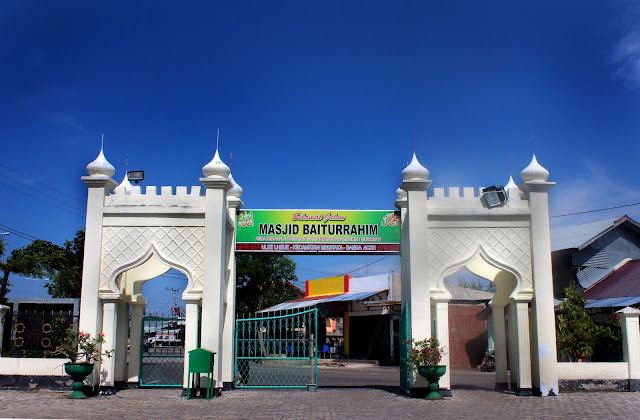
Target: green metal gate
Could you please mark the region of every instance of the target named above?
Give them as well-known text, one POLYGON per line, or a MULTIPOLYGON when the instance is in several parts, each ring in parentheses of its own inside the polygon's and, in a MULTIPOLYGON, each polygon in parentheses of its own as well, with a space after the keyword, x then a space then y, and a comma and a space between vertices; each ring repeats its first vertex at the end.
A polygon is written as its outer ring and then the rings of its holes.
POLYGON ((235 386, 239 388, 305 388, 311 385, 317 386, 317 355, 316 348, 318 309, 305 308, 300 310, 251 314, 247 316, 238 315, 236 319, 235 339, 236 343, 235 366, 235 386))
POLYGON ((410 344, 406 341, 409 337, 409 304, 406 300, 403 308, 402 308, 399 326, 399 334, 400 382, 401 389, 407 393, 410 393, 410 381, 411 369, 407 361, 409 354, 410 344))
POLYGON ((140 372, 139 374, 140 386, 151 387, 183 387, 184 363, 184 349, 185 323, 183 318, 143 317, 142 328, 142 336, 140 372))

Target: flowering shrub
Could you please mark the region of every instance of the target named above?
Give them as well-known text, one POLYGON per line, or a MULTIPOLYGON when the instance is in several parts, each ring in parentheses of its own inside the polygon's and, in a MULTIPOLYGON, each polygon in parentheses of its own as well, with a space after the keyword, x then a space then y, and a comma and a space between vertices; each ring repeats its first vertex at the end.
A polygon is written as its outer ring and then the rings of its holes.
POLYGON ((406 361, 414 368, 425 366, 437 366, 442 359, 443 353, 443 347, 439 347, 440 344, 437 338, 433 337, 419 341, 411 340, 406 340, 404 344, 410 344, 409 355, 406 361))
POLYGON ((91 334, 79 331, 77 332, 70 328, 66 330, 66 336, 60 345, 56 348, 55 352, 63 355, 70 359, 72 363, 77 362, 91 363, 102 360, 102 356, 111 357, 113 350, 100 351, 100 347, 105 341, 103 332, 96 337, 92 337, 91 334))

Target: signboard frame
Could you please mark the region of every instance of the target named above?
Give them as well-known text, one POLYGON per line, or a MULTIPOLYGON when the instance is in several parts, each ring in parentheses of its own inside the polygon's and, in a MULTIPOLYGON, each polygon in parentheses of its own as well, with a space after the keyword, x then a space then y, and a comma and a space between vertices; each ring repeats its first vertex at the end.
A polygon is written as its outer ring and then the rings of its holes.
POLYGON ((236 220, 236 244, 235 249, 237 253, 327 254, 400 254, 401 221, 399 210, 355 210, 291 209, 284 210, 266 209, 244 209, 239 211, 236 220))

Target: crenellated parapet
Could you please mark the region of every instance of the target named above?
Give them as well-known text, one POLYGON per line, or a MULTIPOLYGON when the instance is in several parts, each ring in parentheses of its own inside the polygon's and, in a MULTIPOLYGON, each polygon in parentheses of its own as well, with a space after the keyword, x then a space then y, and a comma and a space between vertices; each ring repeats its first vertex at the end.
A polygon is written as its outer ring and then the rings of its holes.
POLYGON ((202 186, 191 186, 193 187, 179 186, 175 187, 169 186, 161 186, 159 190, 157 186, 147 186, 143 192, 141 186, 131 186, 131 189, 120 189, 116 188, 113 193, 105 197, 105 207, 139 207, 143 208, 154 207, 176 207, 181 209, 191 207, 200 207, 204 206, 205 196, 202 186))
POLYGON ((462 214, 470 216, 474 215, 493 216, 509 214, 520 214, 524 215, 529 214, 529 204, 524 194, 518 187, 512 188, 505 188, 506 200, 502 205, 490 208, 484 198, 482 188, 466 187, 449 187, 448 189, 442 188, 434 188, 432 195, 428 196, 428 206, 430 214, 436 216, 442 214, 452 214, 450 215, 462 214))

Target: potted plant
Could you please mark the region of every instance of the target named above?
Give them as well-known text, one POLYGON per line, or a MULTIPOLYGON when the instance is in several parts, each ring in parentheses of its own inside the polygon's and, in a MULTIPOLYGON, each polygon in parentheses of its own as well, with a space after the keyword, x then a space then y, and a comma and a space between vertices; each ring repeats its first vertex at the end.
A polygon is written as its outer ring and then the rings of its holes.
POLYGON ((410 345, 409 354, 407 360, 408 364, 413 368, 417 369, 418 373, 428 381, 428 386, 429 392, 425 399, 440 399, 444 398, 439 393, 439 378, 445 374, 446 370, 446 365, 440 365, 444 351, 436 337, 431 338, 418 341, 412 339, 405 342, 410 345))
POLYGON ((84 386, 83 380, 93 371, 94 361, 101 361, 103 356, 111 357, 113 350, 108 350, 102 351, 101 346, 105 341, 103 332, 96 337, 92 337, 91 334, 73 330, 70 328, 66 330, 66 335, 63 339, 61 344, 56 348, 55 352, 63 355, 70 359, 70 362, 65 363, 65 372, 71 376, 73 380, 72 389, 74 390, 68 398, 74 399, 87 398, 86 394, 83 392, 84 386))

